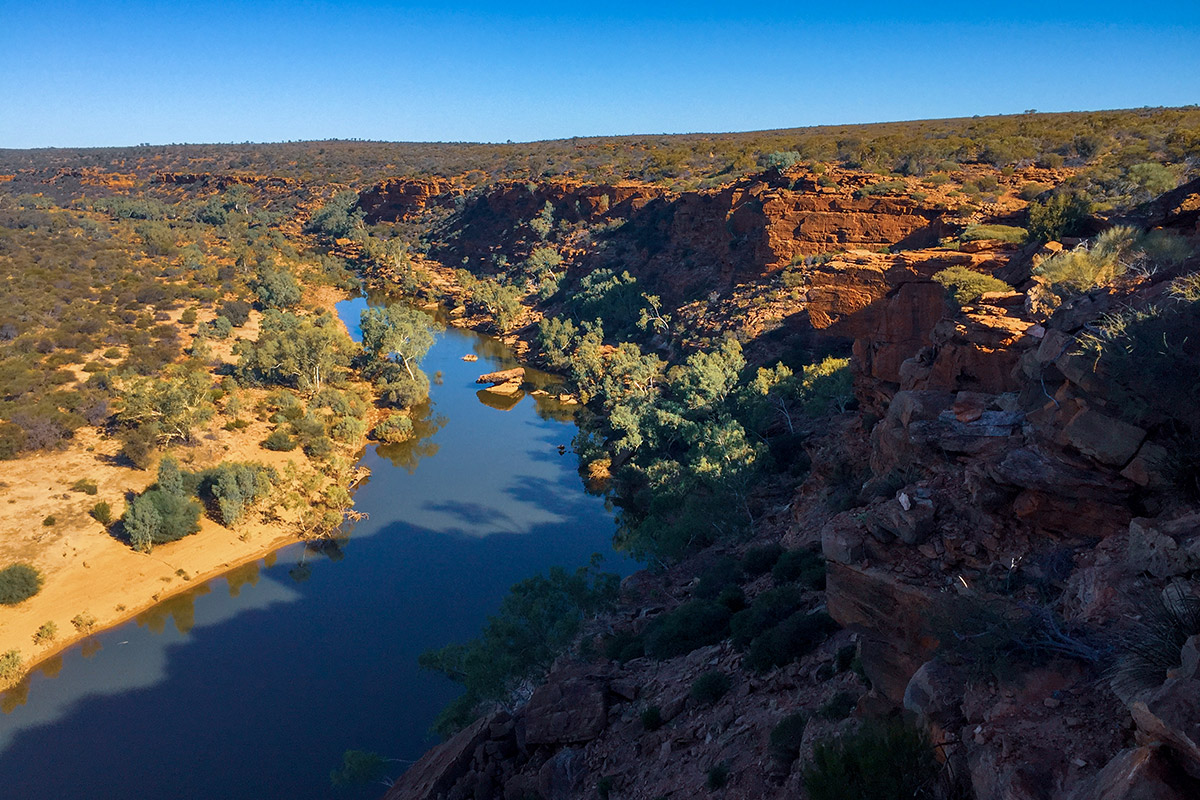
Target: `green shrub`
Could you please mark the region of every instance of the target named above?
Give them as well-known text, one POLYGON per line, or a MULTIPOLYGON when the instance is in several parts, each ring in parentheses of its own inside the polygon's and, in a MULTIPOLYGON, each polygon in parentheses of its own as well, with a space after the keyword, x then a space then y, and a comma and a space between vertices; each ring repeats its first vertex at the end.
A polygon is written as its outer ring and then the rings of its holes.
POLYGON ((714 670, 705 673, 698 677, 693 683, 690 690, 691 697, 700 704, 711 704, 720 700, 732 687, 731 678, 726 674, 718 670, 714 670))
POLYGON ((724 787, 727 783, 729 779, 729 764, 722 762, 712 767, 707 771, 706 778, 706 787, 711 790, 716 790, 724 787))
POLYGON ((804 783, 810 800, 895 800, 899 798, 914 798, 918 800, 936 797, 938 764, 928 740, 922 732, 899 723, 867 723, 856 732, 831 741, 818 742, 814 750, 813 761, 804 769, 804 783))
POLYGON ((798 612, 777 626, 763 633, 751 642, 746 662, 751 668, 759 672, 765 672, 773 668, 783 666, 805 655, 815 648, 837 629, 836 623, 824 612, 812 613, 798 612))
POLYGON ((413 425, 411 418, 406 415, 398 413, 392 413, 377 424, 371 431, 372 438, 384 443, 395 443, 407 440, 412 437, 413 425))
POLYGON ((109 503, 105 501, 100 501, 95 504, 89 513, 92 518, 106 527, 111 524, 113 520, 111 507, 109 503))
POLYGON ((48 515, 43 519, 41 523, 43 527, 52 527, 56 525, 57 521, 55 515, 48 515))
POLYGON ((1032 201, 1043 195, 1047 192, 1053 189, 1052 185, 1034 182, 1023 184, 1018 193, 1019 198, 1026 201, 1032 201))
POLYGON ((645 635, 645 653, 655 659, 665 659, 687 654, 700 647, 717 643, 728 635, 731 612, 727 607, 716 602, 704 600, 693 600, 682 605, 672 612, 665 613, 654 620, 647 628, 645 635))
POLYGON ((982 240, 997 240, 1010 243, 1024 244, 1028 237, 1028 231, 1024 228, 1012 226, 997 225, 971 224, 958 236, 962 242, 982 240))
POLYGON ((749 646, 750 642, 764 632, 776 626, 800 609, 804 602, 803 594, 797 587, 788 585, 762 592, 755 600, 752 606, 734 615, 730 622, 732 640, 735 646, 742 648, 749 646))
POLYGON ((662 727, 664 723, 660 709, 657 705, 651 705, 642 710, 640 714, 640 719, 643 726, 647 731, 655 731, 662 727))
POLYGON ((645 643, 643 637, 630 631, 623 631, 615 634, 605 642, 605 655, 608 659, 617 661, 622 664, 645 655, 645 643))
POLYGON ((13 649, 0 654, 0 680, 7 681, 15 680, 21 673, 23 660, 18 650, 13 649))
POLYGON ((88 479, 80 479, 73 484, 71 488, 74 491, 84 493, 90 495, 96 495, 98 492, 98 486, 95 481, 88 479))
POLYGON ((51 621, 47 621, 40 626, 33 636, 33 640, 34 644, 40 644, 46 642, 53 641, 57 634, 57 626, 55 622, 51 621))
POLYGON ((294 450, 299 444, 291 437, 287 431, 281 428, 278 428, 269 434, 262 444, 265 449, 284 452, 294 450))
POLYGON ((615 776, 607 775, 601 777, 597 780, 596 787, 597 793, 599 800, 609 800, 613 789, 615 786, 615 776))
POLYGON ((200 505, 188 495, 184 487, 184 478, 174 458, 165 457, 159 465, 158 479, 155 485, 134 499, 123 516, 125 534, 134 549, 147 553, 154 545, 178 540, 199 530, 200 505))
POLYGON ((0 571, 0 604, 7 605, 15 605, 37 594, 43 583, 43 578, 39 571, 27 564, 16 563, 0 571))
POLYGON ((372 752, 353 750, 346 750, 343 755, 342 766, 330 772, 330 783, 335 787, 363 785, 377 782, 383 778, 387 769, 387 761, 381 756, 372 752))
POLYGON ((719 596, 729 585, 736 585, 739 577, 738 563, 733 558, 723 557, 702 572, 693 591, 693 597, 697 599, 713 599, 719 596))
POLYGON ((798 757, 803 740, 804 732, 808 722, 808 718, 802 711, 786 715, 772 730, 769 739, 769 748, 772 758, 778 763, 786 767, 791 765, 798 757))
POLYGON ((95 627, 98 621, 90 612, 81 612, 71 619, 71 623, 79 633, 90 633, 95 627))
POLYGON ((810 589, 823 589, 825 584, 825 561, 821 554, 812 549, 785 551, 777 560, 772 569, 772 577, 776 584, 780 584, 796 582, 810 589))
POLYGON ((932 279, 946 288, 949 296, 960 306, 968 305, 978 300, 984 293, 1011 291, 1012 287, 1003 281, 990 275, 979 273, 963 266, 953 266, 933 274, 932 279))
POLYGON ((752 578, 763 574, 771 570, 784 552, 783 547, 777 543, 770 544, 748 548, 741 561, 741 569, 746 576, 752 578))
POLYGON ((902 194, 907 190, 907 184, 902 181, 884 181, 862 187, 855 191, 855 196, 862 198, 872 196, 902 194))
POLYGON ((1090 214, 1091 204, 1083 195, 1073 192, 1059 192, 1045 200, 1032 202, 1029 207, 1029 219, 1028 230, 1031 238, 1040 241, 1058 241, 1064 237, 1080 235, 1090 214))

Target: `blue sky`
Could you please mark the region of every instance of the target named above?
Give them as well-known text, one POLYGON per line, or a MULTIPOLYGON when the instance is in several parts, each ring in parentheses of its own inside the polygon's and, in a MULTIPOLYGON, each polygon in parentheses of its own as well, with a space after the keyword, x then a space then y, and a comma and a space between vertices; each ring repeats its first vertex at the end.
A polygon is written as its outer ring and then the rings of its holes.
POLYGON ((926 3, 915 9, 900 3, 598 3, 581 9, 570 3, 288 2, 0 2, 0 147, 73 146, 346 138, 437 141, 518 141, 586 135, 742 130, 985 114, 1191 104, 1200 102, 1200 18, 1195 1, 1133 4, 1063 3, 926 3))

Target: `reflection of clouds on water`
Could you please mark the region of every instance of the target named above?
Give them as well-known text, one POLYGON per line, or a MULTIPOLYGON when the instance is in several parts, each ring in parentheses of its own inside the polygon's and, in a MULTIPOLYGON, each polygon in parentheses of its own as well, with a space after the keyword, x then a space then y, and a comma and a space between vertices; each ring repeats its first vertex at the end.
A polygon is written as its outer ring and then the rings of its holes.
POLYGON ((7 749, 17 735, 38 726, 49 725, 69 715, 77 705, 91 698, 109 696, 154 686, 168 678, 167 668, 172 646, 185 643, 197 629, 222 624, 247 611, 262 610, 299 600, 299 592, 272 579, 258 579, 258 562, 236 569, 234 582, 219 578, 161 603, 137 616, 137 627, 126 625, 88 639, 38 669, 20 685, 0 695, 0 753, 7 749), (256 583, 255 591, 239 591, 246 583, 256 583), (70 680, 53 680, 61 673, 70 680), (38 702, 25 705, 31 695, 38 702), (86 667, 80 662, 87 657, 86 667), (198 605, 197 597, 205 597, 198 605))

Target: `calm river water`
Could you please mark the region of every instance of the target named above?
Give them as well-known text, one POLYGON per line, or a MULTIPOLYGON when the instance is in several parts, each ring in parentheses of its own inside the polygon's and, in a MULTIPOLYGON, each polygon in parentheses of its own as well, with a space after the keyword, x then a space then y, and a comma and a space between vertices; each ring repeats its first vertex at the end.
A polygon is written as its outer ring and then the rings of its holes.
MULTIPOLYGON (((584 492, 569 445, 576 428, 562 412, 528 395, 513 405, 477 396, 476 376, 515 363, 500 344, 472 333, 451 329, 440 336, 422 366, 436 380, 421 442, 391 449, 370 447, 362 457, 373 476, 356 493, 356 508, 368 514, 338 546, 319 550, 297 544, 164 603, 131 622, 93 637, 37 671, 26 683, 0 697, 0 796, 6 800, 77 798, 240 800, 379 797, 381 785, 351 791, 331 789, 329 775, 347 748, 371 750, 395 759, 414 759, 432 743, 425 731, 440 708, 457 694, 455 685, 416 666, 420 651, 474 636, 511 584, 554 565, 580 566, 596 551, 605 555, 604 568, 627 575, 634 565, 612 552, 613 519, 602 500, 584 492), (460 360, 467 352, 480 355, 474 364, 460 360)), ((339 310, 353 330, 365 300, 339 303, 339 310)))

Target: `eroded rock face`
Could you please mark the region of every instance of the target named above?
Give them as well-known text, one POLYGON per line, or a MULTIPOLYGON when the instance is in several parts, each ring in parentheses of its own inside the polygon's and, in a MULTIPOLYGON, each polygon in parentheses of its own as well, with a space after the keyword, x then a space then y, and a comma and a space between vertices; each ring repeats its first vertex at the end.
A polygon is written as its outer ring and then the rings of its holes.
POLYGON ((1188 800, 1200 796, 1200 785, 1183 774, 1165 747, 1160 744, 1122 750, 1094 777, 1077 785, 1063 800, 1188 800))
POLYGON ((401 776, 388 791, 385 800, 432 800, 446 795, 469 771, 477 749, 490 738, 492 727, 506 719, 507 715, 493 714, 482 717, 447 741, 430 750, 401 776))
POLYGON ((594 739, 603 731, 607 722, 606 694, 603 684, 595 680, 584 678, 541 686, 534 692, 524 712, 526 742, 531 745, 581 743, 594 739))
POLYGON ((1136 700, 1130 706, 1131 714, 1141 733, 1149 741, 1160 742, 1169 747, 1185 770, 1196 780, 1200 780, 1200 678, 1169 678, 1162 686, 1144 699, 1136 700))
POLYGON ((903 702, 906 688, 913 675, 933 654, 937 643, 928 629, 935 596, 933 591, 904 583, 899 575, 865 567, 830 563, 827 574, 826 601, 829 614, 841 625, 863 634, 860 653, 864 669, 876 690, 897 704, 903 702))

